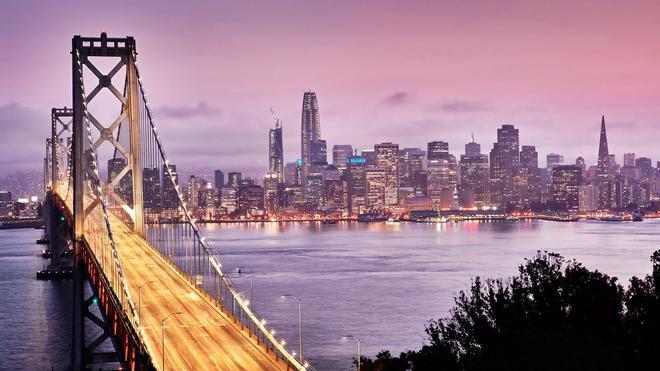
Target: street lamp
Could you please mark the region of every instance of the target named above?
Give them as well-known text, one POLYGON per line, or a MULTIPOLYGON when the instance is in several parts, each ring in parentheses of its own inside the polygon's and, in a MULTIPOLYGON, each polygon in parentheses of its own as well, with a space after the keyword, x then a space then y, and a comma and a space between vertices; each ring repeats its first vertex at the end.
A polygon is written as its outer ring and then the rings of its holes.
POLYGON ((161 334, 162 354, 162 361, 163 371, 165 370, 165 351, 164 332, 164 324, 166 320, 170 317, 174 315, 181 315, 184 313, 180 312, 173 312, 164 317, 161 321, 161 334))
POLYGON ((155 283, 155 281, 151 280, 153 281, 148 281, 144 283, 138 287, 138 320, 140 324, 140 327, 142 327, 141 316, 141 288, 151 283, 155 283))
POLYGON ((282 298, 290 297, 295 298, 298 302, 298 311, 299 333, 299 348, 300 360, 302 364, 304 362, 303 353, 302 332, 302 324, 301 305, 302 301, 298 296, 289 294, 284 294, 286 295, 282 295, 282 298))
POLYGON ((244 272, 250 274, 250 306, 252 310, 253 313, 255 313, 253 294, 253 283, 254 271, 245 267, 236 267, 236 271, 239 276, 244 272))
POLYGON ((357 343, 357 371, 360 371, 361 367, 361 343, 359 338, 355 337, 352 335, 345 335, 341 337, 343 338, 341 339, 352 339, 356 341, 357 343))

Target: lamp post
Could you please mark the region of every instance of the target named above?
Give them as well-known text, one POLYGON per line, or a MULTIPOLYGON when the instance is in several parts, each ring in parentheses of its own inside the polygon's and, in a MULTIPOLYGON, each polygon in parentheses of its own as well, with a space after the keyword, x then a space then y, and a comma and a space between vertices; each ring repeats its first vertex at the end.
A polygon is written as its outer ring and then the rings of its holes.
POLYGON ((245 272, 250 274, 250 306, 252 310, 253 314, 255 312, 254 308, 253 289, 253 283, 254 271, 245 267, 237 267, 236 270, 238 275, 243 274, 241 273, 245 272))
POLYGON ((141 288, 151 283, 155 283, 155 281, 151 280, 153 281, 148 281, 144 283, 138 287, 138 320, 140 324, 140 328, 142 328, 141 315, 141 288))
POLYGON ((298 309, 299 341, 299 348, 300 360, 302 364, 304 362, 303 353, 302 331, 302 316, 301 305, 302 301, 298 296, 289 294, 284 294, 286 295, 282 295, 282 298, 290 297, 295 298, 298 302, 298 309))
POLYGON ((357 371, 360 371, 361 367, 361 344, 360 339, 352 335, 345 335, 341 337, 344 339, 352 339, 356 341, 357 343, 357 371))
POLYGON ((161 321, 161 335, 162 355, 162 361, 163 371, 165 370, 165 351, 164 332, 164 324, 166 320, 170 317, 174 315, 181 315, 184 313, 180 312, 173 312, 165 316, 161 321))

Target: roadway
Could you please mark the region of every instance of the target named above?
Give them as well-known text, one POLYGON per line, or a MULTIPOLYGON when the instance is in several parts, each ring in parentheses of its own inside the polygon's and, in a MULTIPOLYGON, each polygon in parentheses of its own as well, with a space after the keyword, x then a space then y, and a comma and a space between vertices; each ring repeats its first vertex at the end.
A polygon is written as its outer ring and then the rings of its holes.
POLYGON ((193 285, 185 279, 175 270, 142 238, 131 232, 125 224, 115 217, 111 215, 111 226, 119 256, 130 292, 137 309, 138 303, 138 287, 149 281, 155 281, 141 288, 141 320, 144 339, 148 343, 154 365, 159 369, 178 370, 287 370, 287 365, 270 350, 267 354, 263 345, 257 345, 256 339, 213 304, 193 285), (162 356, 161 320, 173 312, 183 312, 167 319, 165 326, 165 368, 162 356))

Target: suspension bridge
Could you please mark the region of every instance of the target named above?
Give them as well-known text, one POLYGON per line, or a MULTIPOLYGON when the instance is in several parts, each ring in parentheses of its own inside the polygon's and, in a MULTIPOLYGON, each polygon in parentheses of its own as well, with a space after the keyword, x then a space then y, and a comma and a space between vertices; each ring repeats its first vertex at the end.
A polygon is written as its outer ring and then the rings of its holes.
POLYGON ((98 37, 74 36, 72 40, 72 108, 53 108, 51 112, 51 137, 46 140, 45 172, 46 194, 44 206, 51 259, 48 272, 72 271, 74 298, 71 369, 98 369, 113 363, 120 369, 141 370, 313 370, 301 354, 297 354, 264 320, 256 316, 247 297, 236 289, 198 227, 178 183, 176 171, 170 164, 154 121, 138 66, 135 38, 110 38, 104 32, 98 37), (96 103, 102 93, 113 98, 113 118, 105 120, 100 117, 109 107, 96 103))

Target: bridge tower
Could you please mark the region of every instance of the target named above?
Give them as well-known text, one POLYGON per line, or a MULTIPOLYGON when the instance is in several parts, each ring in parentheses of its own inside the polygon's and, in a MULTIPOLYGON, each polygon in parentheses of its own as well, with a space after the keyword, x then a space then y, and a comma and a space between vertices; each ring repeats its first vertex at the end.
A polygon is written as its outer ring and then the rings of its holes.
MULTIPOLYGON (((70 166, 69 165, 70 140, 72 132, 71 121, 73 113, 72 109, 65 107, 63 108, 52 108, 51 113, 51 134, 49 150, 47 157, 49 159, 47 167, 47 184, 49 184, 52 192, 56 194, 64 193, 68 194, 71 185, 68 183, 70 166), (67 190, 60 189, 66 184, 67 190)), ((62 268, 62 263, 61 258, 68 246, 69 234, 68 225, 60 220, 61 212, 55 209, 57 207, 50 198, 44 205, 50 212, 44 212, 49 243, 51 262, 49 269, 53 269, 58 270, 62 268)))
POLYGON ((74 233, 77 240, 82 236, 85 218, 99 205, 98 195, 92 196, 92 202, 86 207, 84 197, 90 197, 85 191, 85 181, 88 176, 92 178, 96 177, 103 189, 103 194, 128 210, 135 232, 144 235, 143 187, 140 140, 140 110, 137 74, 135 65, 136 47, 134 37, 118 38, 108 38, 105 32, 98 37, 88 37, 74 36, 72 41, 73 79, 73 152, 74 164, 73 174, 74 188, 74 233), (89 104, 102 89, 108 89, 120 102, 120 115, 111 123, 101 123, 89 109, 89 104), (115 155, 124 158, 127 164, 117 174, 110 174, 107 182, 101 181, 99 174, 101 164, 96 162, 92 154, 97 152, 100 146, 107 141, 113 146, 115 155), (131 195, 131 208, 125 195, 119 196, 114 189, 122 179, 129 174, 132 180, 131 195), (120 59, 108 74, 104 74, 94 61, 105 58, 120 59), (98 83, 91 90, 85 86, 83 72, 86 68, 98 79, 98 83), (121 70, 125 70, 125 84, 123 94, 114 86, 112 80, 121 70), (128 146, 120 141, 119 130, 128 130, 129 141, 128 146), (99 136, 88 148, 85 143, 88 139, 92 141, 92 136, 99 136))
MULTIPOLYGON (((90 260, 85 258, 85 240, 96 237, 92 225, 99 225, 99 215, 105 215, 107 204, 126 215, 135 233, 144 236, 143 193, 140 136, 140 100, 135 62, 136 44, 133 37, 111 38, 104 32, 98 37, 82 37, 77 35, 72 38, 72 69, 73 107, 71 111, 73 136, 71 152, 72 167, 74 259, 73 276, 74 295, 72 353, 71 363, 73 369, 80 369, 98 362, 113 362, 121 358, 117 355, 122 351, 126 355, 130 334, 122 331, 121 346, 112 334, 118 328, 117 322, 127 322, 116 315, 108 314, 106 307, 100 317, 92 312, 93 303, 99 306, 109 301, 108 292, 91 283, 100 279, 97 271, 90 272, 90 260), (90 109, 90 104, 106 88, 117 100, 119 116, 108 122, 98 114, 109 108, 105 103, 98 110, 90 109), (99 147, 106 142, 110 143, 112 153, 109 163, 118 158, 125 166, 115 172, 109 172, 107 180, 102 179, 99 147), (97 339, 88 344, 86 340, 85 322, 89 320, 101 328, 102 332, 97 339), (127 179, 131 180, 130 191, 120 194, 116 192, 119 182, 127 179), (111 341, 116 352, 99 352, 99 345, 107 340, 111 341), (122 93, 113 83, 113 77, 121 80, 120 72, 125 73, 122 93), (115 65, 108 73, 102 72, 108 62, 115 65), (91 297, 86 295, 86 282, 90 283, 91 297)), ((116 261, 110 279, 114 285, 113 291, 117 288, 116 261)), ((114 291, 113 296, 122 300, 124 292, 114 291)), ((118 311, 121 304, 117 304, 113 309, 118 311)), ((135 361, 136 354, 127 356, 135 361)), ((105 223, 109 223, 106 215, 105 223)))

